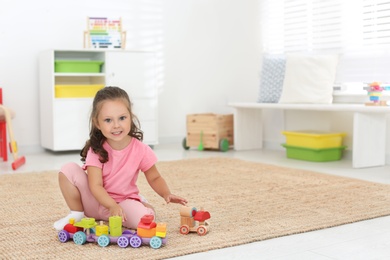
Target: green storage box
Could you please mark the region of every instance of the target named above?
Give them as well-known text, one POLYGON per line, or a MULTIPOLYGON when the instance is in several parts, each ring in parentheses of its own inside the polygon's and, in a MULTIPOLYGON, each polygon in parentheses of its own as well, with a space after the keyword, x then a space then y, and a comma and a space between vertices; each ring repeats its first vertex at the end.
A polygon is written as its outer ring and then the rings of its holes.
POLYGON ((102 61, 96 61, 76 60, 56 60, 55 63, 55 72, 62 73, 100 73, 101 71, 101 67, 104 62, 102 61))
POLYGON ((331 148, 324 148, 320 149, 316 148, 310 148, 304 147, 292 146, 285 144, 281 144, 286 148, 286 152, 287 158, 302 160, 308 161, 319 162, 336 161, 341 159, 344 150, 345 150, 346 146, 343 146, 331 148))

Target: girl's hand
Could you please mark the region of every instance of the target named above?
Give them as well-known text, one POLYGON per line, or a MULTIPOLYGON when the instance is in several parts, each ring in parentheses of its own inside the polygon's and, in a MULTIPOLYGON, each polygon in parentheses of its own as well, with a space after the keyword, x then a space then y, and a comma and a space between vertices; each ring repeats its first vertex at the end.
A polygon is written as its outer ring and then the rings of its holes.
POLYGON ((110 214, 110 216, 121 216, 123 222, 127 220, 125 213, 124 213, 122 208, 117 204, 115 204, 115 205, 109 208, 110 214))
POLYGON ((169 194, 169 195, 165 197, 165 201, 168 203, 172 202, 173 203, 177 203, 182 205, 186 205, 187 202, 189 202, 185 199, 181 197, 177 196, 173 194, 169 194))

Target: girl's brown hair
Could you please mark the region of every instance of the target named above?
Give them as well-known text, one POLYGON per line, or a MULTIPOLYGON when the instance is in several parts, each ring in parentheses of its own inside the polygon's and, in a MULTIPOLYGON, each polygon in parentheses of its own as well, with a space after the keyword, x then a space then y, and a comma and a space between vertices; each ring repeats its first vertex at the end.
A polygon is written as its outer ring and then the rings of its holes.
POLYGON ((85 161, 89 148, 92 148, 93 152, 99 155, 101 164, 108 161, 108 155, 107 151, 102 147, 106 139, 100 130, 96 127, 99 113, 101 109, 104 102, 108 100, 121 100, 127 107, 131 117, 131 126, 130 131, 128 135, 137 139, 141 141, 143 140, 143 133, 140 129, 140 124, 138 119, 132 112, 132 107, 130 99, 127 93, 122 88, 111 86, 106 87, 98 91, 93 101, 92 111, 90 117, 90 129, 89 138, 80 153, 81 161, 85 162, 85 161))

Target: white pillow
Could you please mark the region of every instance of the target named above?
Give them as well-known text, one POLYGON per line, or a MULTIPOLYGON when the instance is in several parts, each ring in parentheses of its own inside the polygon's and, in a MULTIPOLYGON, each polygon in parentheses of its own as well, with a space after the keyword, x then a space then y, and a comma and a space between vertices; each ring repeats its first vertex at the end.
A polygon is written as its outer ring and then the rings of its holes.
POLYGON ((338 55, 316 55, 294 54, 286 54, 286 68, 282 94, 279 103, 305 103, 328 104, 333 102, 333 85, 335 80, 338 61, 338 55))

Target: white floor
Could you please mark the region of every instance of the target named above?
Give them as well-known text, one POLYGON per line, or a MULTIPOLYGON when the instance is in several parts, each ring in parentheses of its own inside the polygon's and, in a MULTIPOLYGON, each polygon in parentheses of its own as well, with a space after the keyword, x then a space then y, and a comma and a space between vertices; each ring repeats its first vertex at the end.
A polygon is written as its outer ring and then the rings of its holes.
MULTIPOLYGON (((268 240, 255 243, 174 258, 187 260, 200 259, 306 259, 314 260, 335 259, 362 259, 366 260, 373 259, 390 259, 390 216, 375 219, 322 230, 268 240)), ((284 166, 313 170, 320 172, 361 179, 376 182, 390 184, 390 165, 363 169, 353 169, 350 160, 344 159, 340 161, 323 163, 316 163, 287 159, 283 151, 261 150, 236 152, 232 150, 225 153, 219 152, 191 150, 187 151, 183 150, 180 144, 156 145, 154 150, 161 161, 174 160, 185 158, 197 158, 223 156, 284 166)), ((80 162, 78 153, 58 153, 44 152, 37 154, 25 154, 26 164, 15 171, 11 169, 12 156, 8 162, 0 162, 0 174, 22 174, 28 172, 58 169, 65 162, 71 161, 80 162)))

